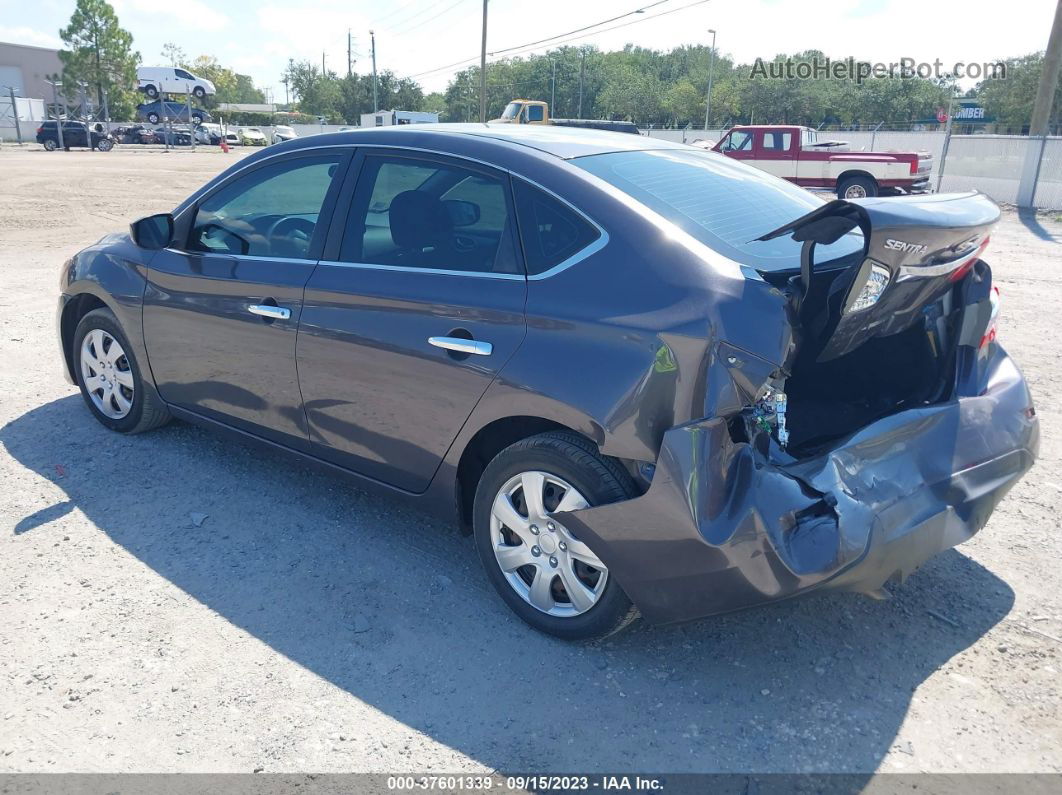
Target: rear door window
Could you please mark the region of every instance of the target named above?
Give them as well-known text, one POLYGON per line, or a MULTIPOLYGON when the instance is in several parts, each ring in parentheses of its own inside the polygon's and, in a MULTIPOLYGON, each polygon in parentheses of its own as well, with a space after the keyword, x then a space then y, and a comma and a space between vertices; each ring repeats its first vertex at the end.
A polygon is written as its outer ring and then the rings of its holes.
POLYGON ((519 179, 514 179, 514 193, 527 272, 530 276, 540 274, 560 265, 586 248, 600 237, 600 231, 582 216, 566 205, 543 191, 519 179))
POLYGON ((522 274, 515 250, 507 178, 502 174, 471 168, 448 160, 397 156, 367 155, 360 171, 339 256, 344 262, 477 273, 522 274))

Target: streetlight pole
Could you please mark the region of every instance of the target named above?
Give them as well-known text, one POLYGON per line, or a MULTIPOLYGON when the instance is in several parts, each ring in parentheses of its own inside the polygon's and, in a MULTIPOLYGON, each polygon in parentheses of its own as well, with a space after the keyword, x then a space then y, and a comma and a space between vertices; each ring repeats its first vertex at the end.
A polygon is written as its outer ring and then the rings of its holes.
POLYGON ((710 109, 712 86, 712 82, 716 43, 716 32, 713 28, 708 30, 712 35, 712 42, 708 78, 706 105, 705 123, 704 127, 706 132, 708 130, 710 109))
POLYGON ((375 38, 374 31, 370 29, 372 59, 373 77, 373 101, 374 113, 379 111, 378 102, 377 73, 376 62, 375 38))
POLYGON ((483 0, 482 38, 481 43, 481 63, 480 86, 480 123, 486 123, 486 71, 487 39, 488 4, 489 0, 483 0))

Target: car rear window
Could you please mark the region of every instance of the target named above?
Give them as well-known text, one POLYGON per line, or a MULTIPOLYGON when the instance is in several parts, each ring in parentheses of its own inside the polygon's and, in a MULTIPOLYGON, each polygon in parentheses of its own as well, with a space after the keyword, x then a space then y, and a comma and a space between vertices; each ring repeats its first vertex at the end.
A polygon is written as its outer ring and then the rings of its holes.
MULTIPOLYGON (((821 206, 824 200, 788 182, 716 153, 693 150, 671 150, 620 152, 580 157, 570 162, 603 179, 673 223, 706 245, 733 260, 760 270, 773 271, 799 269, 801 245, 788 236, 768 241, 756 241, 759 237, 821 206)), ((864 248, 861 234, 857 232, 844 236, 834 244, 816 247, 815 262, 821 263, 860 251, 864 248)))

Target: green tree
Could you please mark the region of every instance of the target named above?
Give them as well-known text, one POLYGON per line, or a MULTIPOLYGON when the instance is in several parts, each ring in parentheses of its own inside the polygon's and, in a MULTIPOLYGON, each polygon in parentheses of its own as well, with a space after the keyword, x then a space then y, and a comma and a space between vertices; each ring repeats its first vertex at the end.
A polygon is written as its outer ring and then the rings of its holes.
POLYGON ((65 47, 59 54, 63 67, 64 92, 70 97, 76 96, 82 83, 95 95, 97 104, 102 107, 105 93, 112 118, 123 118, 131 116, 135 102, 136 68, 140 61, 140 54, 132 49, 133 37, 120 26, 113 8, 106 0, 77 0, 75 10, 68 25, 59 32, 65 47))
POLYGON ((174 67, 185 65, 186 57, 184 50, 178 45, 172 42, 166 42, 162 48, 162 56, 174 67))
MULTIPOLYGON (((1027 128, 1030 122, 1039 80, 1043 69, 1044 55, 1043 51, 1005 60, 1006 79, 986 79, 977 85, 975 92, 982 102, 988 114, 996 117, 998 124, 1019 130, 1027 128)), ((1062 123, 1062 82, 1060 82, 1055 94, 1051 119, 1052 126, 1057 130, 1062 123)))

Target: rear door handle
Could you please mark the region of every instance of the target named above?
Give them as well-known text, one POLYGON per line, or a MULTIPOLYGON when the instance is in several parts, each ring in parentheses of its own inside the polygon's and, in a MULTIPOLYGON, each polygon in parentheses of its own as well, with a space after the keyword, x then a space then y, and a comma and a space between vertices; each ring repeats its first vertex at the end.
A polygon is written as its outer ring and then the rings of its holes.
POLYGON ((281 319, 286 320, 290 318, 291 314, 290 309, 273 305, 250 305, 247 310, 253 314, 273 319, 281 319))
POLYGON ((456 352, 478 355, 487 356, 492 353, 493 347, 491 343, 458 337, 434 336, 428 339, 429 344, 433 346, 456 352))

